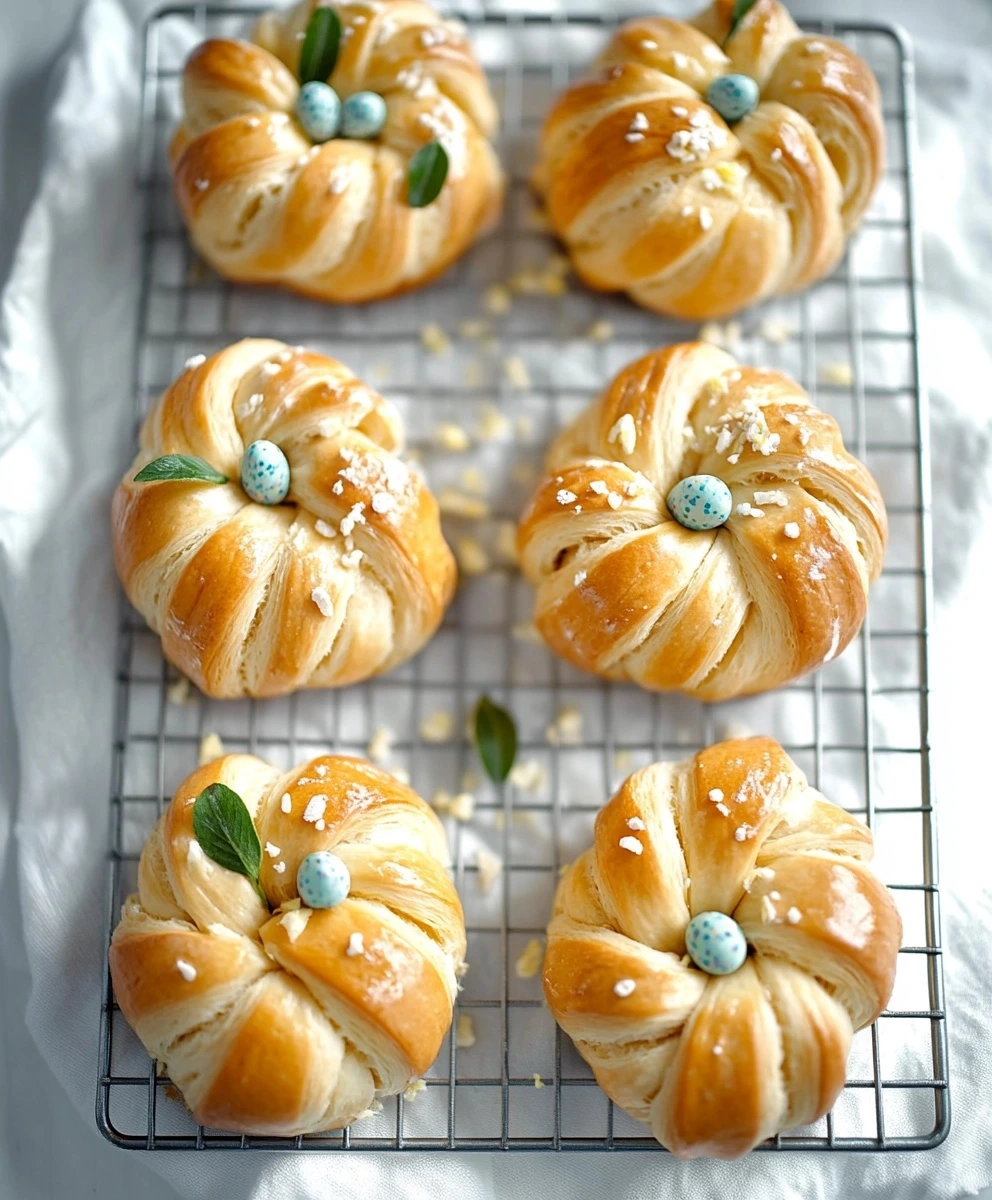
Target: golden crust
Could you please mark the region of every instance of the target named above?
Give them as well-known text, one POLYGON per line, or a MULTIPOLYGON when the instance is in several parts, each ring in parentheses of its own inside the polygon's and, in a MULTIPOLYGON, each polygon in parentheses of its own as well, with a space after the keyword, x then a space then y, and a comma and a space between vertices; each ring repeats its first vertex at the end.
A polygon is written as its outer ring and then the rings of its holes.
POLYGON ((496 112, 484 75, 462 30, 417 0, 385 0, 375 6, 361 1, 336 5, 344 32, 337 65, 329 81, 343 97, 364 89, 379 92, 387 102, 386 126, 375 142, 339 138, 314 146, 293 117, 298 85, 294 74, 302 35, 317 0, 303 0, 293 7, 264 14, 255 27, 252 43, 212 38, 194 49, 183 71, 183 114, 169 148, 178 207, 201 254, 225 277, 248 283, 275 283, 324 301, 345 304, 379 299, 423 285, 447 269, 498 217, 503 191, 503 175, 489 140, 496 126, 496 112), (449 154, 449 175, 437 201, 415 210, 406 203, 406 165, 420 147, 435 137, 443 142, 449 154))
POLYGON ((200 1123, 238 1132, 287 1135, 339 1127, 353 1120, 375 1096, 395 1094, 430 1067, 448 1030, 466 943, 461 907, 449 875, 446 838, 436 815, 413 791, 363 760, 321 755, 284 776, 255 757, 232 754, 200 768, 184 781, 143 849, 137 894, 128 898, 111 944, 110 963, 117 1002, 150 1053, 164 1063, 200 1123), (264 851, 261 882, 272 912, 264 907, 248 881, 207 859, 193 836, 192 807, 197 794, 214 781, 237 789, 250 810, 264 851), (279 909, 297 898, 295 876, 302 858, 319 849, 333 850, 351 869, 350 896, 333 910, 279 909), (326 797, 321 826, 303 816, 314 796, 326 797), (361 951, 354 952, 355 934, 361 935, 361 951))
POLYGON ((733 3, 717 0, 689 24, 662 18, 641 18, 622 24, 599 59, 599 73, 570 87, 557 99, 545 123, 533 184, 544 194, 552 227, 568 248, 577 273, 592 288, 625 292, 647 308, 689 320, 727 315, 773 294, 802 289, 832 270, 867 207, 884 169, 884 134, 879 87, 866 63, 841 41, 802 35, 778 0, 759 0, 727 41, 733 3), (756 110, 730 128, 703 99, 712 80, 728 72, 748 74, 760 85, 761 99, 756 110))
POLYGON ((523 512, 517 536, 522 570, 536 587, 535 624, 553 650, 577 667, 654 690, 673 690, 714 701, 777 687, 833 659, 857 634, 866 613, 868 588, 881 571, 887 532, 886 512, 877 485, 865 467, 846 451, 836 421, 813 406, 800 386, 777 372, 738 367, 731 356, 705 343, 690 343, 651 353, 624 368, 595 403, 554 441, 546 459, 546 475, 523 512), (708 532, 686 530, 670 516, 666 497, 677 480, 695 474, 719 476, 731 490, 734 506, 726 525, 708 532))
POLYGON ((165 656, 206 693, 218 697, 279 695, 304 687, 342 686, 388 669, 415 653, 435 631, 455 589, 455 562, 441 534, 437 504, 421 478, 393 456, 403 441, 398 417, 386 401, 335 360, 268 340, 248 339, 186 369, 161 398, 144 423, 139 453, 115 492, 111 515, 116 566, 129 599, 161 637, 165 656), (276 441, 290 461, 291 485, 286 504, 268 507, 251 502, 240 487, 240 461, 246 446, 261 438, 276 441), (134 483, 133 476, 149 461, 167 452, 198 455, 229 477, 224 486, 184 482, 134 483), (332 604, 330 616, 312 598, 322 587, 332 604))
POLYGON ((594 845, 571 866, 558 887, 544 961, 544 990, 549 1006, 614 1102, 649 1124, 655 1137, 680 1157, 737 1157, 776 1132, 814 1121, 828 1111, 842 1088, 852 1033, 877 1018, 891 995, 903 926, 892 897, 866 864, 872 853, 871 831, 811 789, 799 768, 771 738, 721 742, 680 763, 657 763, 631 775, 597 817, 594 845), (686 925, 697 913, 715 910, 733 915, 749 941, 749 955, 741 969, 727 976, 708 976, 684 956, 686 925))

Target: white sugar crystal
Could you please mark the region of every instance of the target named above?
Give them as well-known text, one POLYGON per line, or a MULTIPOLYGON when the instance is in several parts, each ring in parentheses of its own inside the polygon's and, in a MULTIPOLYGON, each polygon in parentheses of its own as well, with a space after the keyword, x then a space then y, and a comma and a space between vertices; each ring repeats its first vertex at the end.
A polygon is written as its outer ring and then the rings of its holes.
POLYGON ((730 811, 728 807, 722 802, 718 802, 716 805, 717 810, 723 817, 729 816, 730 811))
POLYGON ((694 210, 693 206, 691 204, 687 204, 682 207, 680 211, 680 215, 684 218, 688 218, 693 214, 694 210))
POLYGON ((281 849, 270 841, 266 841, 264 848, 265 852, 272 858, 278 858, 281 852, 281 849))
POLYGON ((351 181, 351 165, 343 164, 334 168, 329 176, 328 191, 332 194, 341 194, 347 189, 351 181))
POLYGON ((625 134, 625 140, 629 143, 636 143, 644 140, 644 135, 639 132, 629 132, 625 134))
POLYGON ((711 212, 707 207, 703 206, 699 212, 699 224, 704 231, 709 230, 713 223, 713 217, 711 212))
POLYGON ((287 792, 281 797, 280 806, 282 813, 289 814, 292 810, 292 802, 290 794, 287 792))
POLYGON ((736 828, 734 836, 737 842, 741 842, 755 837, 757 832, 756 828, 746 823, 744 823, 736 828))
POLYGON ((618 997, 623 998, 630 996, 636 987, 635 980, 628 978, 618 980, 614 985, 613 990, 618 997))
POLYGON ((186 960, 181 958, 176 960, 176 966, 179 972, 185 981, 190 982, 194 981, 197 976, 197 971, 195 967, 186 960))
POLYGON ((797 907, 792 906, 787 910, 786 917, 787 922, 791 924, 797 924, 801 919, 801 912, 797 907))
POLYGON ((184 368, 186 370, 194 369, 206 361, 206 356, 203 354, 198 354, 190 357, 185 361, 184 368))
POLYGON ((285 930, 290 942, 294 943, 304 931, 309 921, 311 914, 311 910, 307 908, 296 908, 284 913, 278 922, 285 930))
POLYGON ((321 518, 316 518, 314 525, 315 531, 322 537, 330 539, 336 535, 335 529, 321 518))
POLYGON ((326 794, 318 794, 311 797, 306 806, 303 813, 303 820, 309 823, 315 823, 323 818, 326 810, 328 799, 326 794))
POLYGON ((327 589, 321 586, 318 586, 311 590, 311 599, 323 616, 329 618, 333 616, 334 610, 333 602, 327 589))
POLYGON ((634 816, 628 819, 626 823, 628 828, 634 831, 643 831, 646 829, 646 825, 642 818, 634 816))
POLYGON ((387 492, 380 492, 373 493, 371 504, 373 511, 379 514, 385 514, 396 509, 396 500, 394 496, 387 492))
POLYGON ((622 497, 619 493, 610 491, 607 497, 607 503, 611 509, 616 510, 620 508, 622 504, 622 497))
POLYGON ((642 844, 638 838, 631 836, 624 836, 619 841, 619 847, 637 856, 642 855, 643 849, 642 844))
POLYGON ((800 526, 795 522, 787 522, 783 529, 785 536, 791 539, 798 539, 800 535, 800 526))
POLYGON ((361 502, 354 504, 348 514, 342 519, 339 526, 339 531, 342 537, 349 537, 353 532, 356 525, 366 523, 364 515, 365 504, 361 502))
POLYGON ((560 488, 556 494, 556 499, 559 504, 565 506, 571 505, 576 501, 577 497, 575 493, 565 488, 560 488))
POLYGON ((776 146, 771 152, 770 156, 771 160, 777 162, 781 160, 783 155, 782 149, 776 146))
POLYGON ((573 577, 573 586, 578 587, 582 585, 587 578, 587 571, 582 570, 575 573, 573 577))
POLYGON ((647 50, 654 50, 658 48, 658 43, 654 40, 645 38, 640 40, 640 48, 647 50))
POLYGON ((348 957, 356 957, 364 954, 365 950, 363 936, 360 932, 353 932, 350 936, 345 952, 348 957))
POLYGON ((780 490, 764 491, 756 490, 754 493, 754 500, 756 504, 763 505, 771 505, 781 507, 787 507, 788 501, 784 492, 780 490))
POLYGON ((273 864, 273 871, 278 874, 283 874, 286 870, 286 865, 284 861, 279 861, 273 864))
POLYGON ((763 923, 770 923, 774 921, 776 916, 776 911, 772 902, 769 897, 766 895, 761 897, 761 919, 763 923))
POLYGON ((592 480, 589 486, 592 492, 599 495, 605 495, 608 490, 607 484, 601 480, 592 480))
POLYGON ((673 115, 679 118, 684 118, 688 116, 688 109, 682 105, 673 105, 670 110, 673 115))
POLYGON ((724 801, 724 792, 718 788, 709 789, 708 795, 708 799, 714 803, 718 803, 724 801))
POLYGON ((637 111, 630 123, 629 128, 632 131, 638 131, 642 132, 650 126, 646 115, 641 111, 637 111))
POLYGON ((637 439, 637 431, 633 416, 629 413, 624 413, 614 424, 609 433, 607 439, 609 443, 619 442, 624 453, 631 454, 636 447, 637 439))

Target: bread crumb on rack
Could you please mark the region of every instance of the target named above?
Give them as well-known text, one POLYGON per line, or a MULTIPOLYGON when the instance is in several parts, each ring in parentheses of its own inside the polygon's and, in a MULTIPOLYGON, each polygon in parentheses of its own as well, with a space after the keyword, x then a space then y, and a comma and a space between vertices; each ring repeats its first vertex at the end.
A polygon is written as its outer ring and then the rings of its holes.
POLYGON ((457 540, 455 549, 457 561, 462 572, 468 576, 477 576, 485 574, 490 569, 490 560, 484 548, 474 537, 463 537, 457 540))
POLYGON ((479 888, 484 893, 490 892, 494 884, 503 872, 503 861, 499 856, 481 846, 476 849, 475 858, 479 888))
POLYGON ((570 705, 562 708, 557 715, 554 721, 546 730, 546 740, 553 746, 569 745, 576 745, 581 742, 584 716, 581 709, 570 705))
POLYGON ((425 741, 433 743, 441 743, 449 741, 452 737, 454 725, 452 714, 445 710, 437 710, 424 717, 420 724, 420 736, 425 741))
POLYGON ((483 471, 477 466, 466 467, 460 476, 461 484, 467 492, 482 496, 488 489, 489 480, 483 471))
POLYGON ((586 333, 586 337, 591 341, 603 343, 607 342, 613 337, 614 331, 614 327, 612 323, 604 319, 593 322, 589 327, 586 333))
POLYGON ((495 545, 498 555, 506 561, 515 565, 518 563, 517 537, 516 525, 511 521, 501 521, 497 528, 495 545))
POLYGON ((490 323, 484 319, 475 318, 461 322, 457 327, 457 331, 460 337, 472 340, 481 338, 489 334, 491 329, 490 323))
POLYGON ((420 332, 420 339, 423 346, 429 353, 439 355, 448 354, 452 348, 450 339, 443 329, 435 322, 429 322, 422 326, 420 332))
POLYGON ((355 1122, 374 1117, 383 1111, 383 1105, 380 1101, 373 1099, 368 1107, 358 1114, 355 1118, 355 1122))
POLYGON ((531 794, 537 794, 543 792, 547 786, 547 772, 543 764, 534 759, 519 761, 513 766, 508 777, 511 784, 520 791, 531 794))
POLYGON ((466 1013, 460 1013, 458 1017, 456 1032, 456 1047, 463 1049, 470 1048, 476 1044, 476 1036, 473 1022, 471 1016, 466 1013))
POLYGON ((422 1093, 426 1090, 427 1085, 423 1079, 417 1079, 410 1083, 403 1093, 403 1097, 405 1101, 413 1101, 422 1093))
POLYGON ((763 339, 774 344, 785 344, 789 339, 792 332, 792 327, 788 321, 783 318, 766 318, 759 324, 758 333, 763 339))
POLYGON ((448 809, 449 814, 456 820, 464 823, 472 820, 475 810, 475 796, 469 791, 462 791, 452 797, 448 809))
POLYGON ((508 356, 503 361, 503 367, 505 378, 511 386, 520 390, 527 390, 532 386, 529 372, 525 362, 519 355, 508 356))
POLYGON ((395 735, 391 729, 379 726, 374 730, 367 745, 366 752, 371 761, 381 764, 387 761, 391 754, 395 735))
POLYGON ((482 498, 469 496, 450 488, 446 488, 438 493, 437 500, 440 511, 444 515, 474 520, 486 518, 490 512, 489 506, 482 498))
POLYGON ((510 423, 500 411, 492 405, 486 404, 479 409, 479 419, 476 434, 480 441, 492 441, 504 438, 510 430, 510 423))
POLYGON ((489 286, 484 293, 483 304, 484 310, 492 315, 505 315, 510 309, 512 305, 512 297, 509 289, 504 285, 496 283, 489 286))
POLYGON ((203 766, 224 756, 226 752, 223 742, 219 735, 214 732, 208 732, 200 739, 198 754, 198 765, 203 766))
POLYGON ((539 939, 532 938, 515 961, 515 973, 518 978, 523 979, 533 978, 539 971, 543 962, 544 952, 543 942, 539 939))
POLYGON ((468 449, 470 445, 470 439, 468 434, 459 424, 452 422, 446 422, 438 425, 434 431, 434 440, 439 447, 450 452, 462 452, 468 449))
POLYGON ((853 381, 853 373, 851 364, 841 361, 823 363, 821 371, 822 378, 825 382, 835 385, 845 387, 850 386, 853 381))
POLYGON ((633 756, 630 750, 621 748, 615 751, 613 757, 613 768, 615 772, 622 773, 629 773, 633 765, 633 756))
POLYGON ((724 324, 714 321, 705 322, 700 328, 697 335, 699 341, 705 342, 722 348, 732 352, 738 348, 742 339, 742 327, 739 321, 731 320, 724 324))
POLYGON ((514 640, 530 644, 539 645, 543 645, 543 639, 539 631, 533 621, 528 621, 524 622, 518 622, 513 625, 511 629, 511 635, 514 640))
POLYGON ((533 1075, 533 1084, 535 1089, 541 1089, 546 1086, 539 1072, 535 1072, 533 1075))
POLYGON ((166 692, 166 699, 168 703, 180 706, 196 703, 192 682, 185 676, 181 675, 169 685, 166 692))

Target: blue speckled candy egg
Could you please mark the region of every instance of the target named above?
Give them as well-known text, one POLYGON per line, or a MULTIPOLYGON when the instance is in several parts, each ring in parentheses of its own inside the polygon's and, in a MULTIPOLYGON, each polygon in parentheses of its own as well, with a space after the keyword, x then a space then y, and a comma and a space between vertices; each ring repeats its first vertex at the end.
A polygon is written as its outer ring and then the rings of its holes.
POLYGON ((359 139, 370 139, 379 135, 385 123, 387 111, 386 103, 382 96, 370 91, 361 91, 347 97, 342 106, 341 119, 341 133, 343 137, 359 139))
POLYGON ((337 94, 327 83, 312 80, 301 87, 297 97, 296 106, 297 117, 306 134, 314 143, 323 143, 333 138, 338 131, 341 115, 341 103, 337 94))
POLYGON ((728 123, 735 123, 753 111, 757 107, 759 99, 759 89, 757 83, 751 77, 741 74, 729 74, 716 78, 707 89, 706 100, 720 115, 728 123))
POLYGON ((302 905, 316 909, 332 908, 341 903, 348 895, 350 887, 350 874, 344 862, 331 852, 317 851, 307 856, 301 863, 297 873, 297 888, 302 905))
POLYGON ((743 931, 733 918, 719 911, 708 911, 696 915, 690 922, 686 931, 686 946, 691 959, 701 970, 714 975, 728 975, 737 970, 744 962, 747 952, 747 944, 743 931))
POLYGON ((279 505, 288 495, 290 484, 290 468, 287 458, 278 445, 268 440, 257 440, 249 445, 243 456, 241 466, 241 482, 244 490, 250 498, 258 503, 269 505, 279 505))
POLYGON ((730 516, 732 507, 732 495, 727 485, 718 477, 703 474, 685 477, 672 488, 667 497, 667 505, 673 518, 686 528, 697 531, 711 530, 724 524, 730 516))

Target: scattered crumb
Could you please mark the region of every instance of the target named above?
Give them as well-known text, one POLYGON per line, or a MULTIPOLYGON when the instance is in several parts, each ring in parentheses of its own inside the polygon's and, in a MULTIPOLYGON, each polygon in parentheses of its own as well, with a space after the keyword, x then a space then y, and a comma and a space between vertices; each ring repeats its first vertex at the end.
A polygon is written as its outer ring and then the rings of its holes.
POLYGON ((580 743, 582 734, 583 714, 581 710, 574 706, 565 706, 559 712, 554 721, 546 730, 546 740, 553 745, 575 745, 580 743))
POLYGON ((294 944, 308 924, 311 914, 311 909, 295 908, 284 912, 278 923, 285 929, 290 942, 294 944))
POLYGON ((728 721, 721 726, 718 732, 718 736, 720 740, 731 740, 748 738, 752 736, 752 730, 740 721, 728 721))
POLYGON ((533 978, 539 971, 543 962, 544 948, 541 940, 533 937, 527 944, 515 961, 515 973, 518 978, 525 979, 533 978))
POLYGON ((474 791, 478 786, 480 781, 478 776, 474 771, 467 770, 462 773, 460 785, 463 791, 474 791))
POLYGON ((500 557, 511 563, 516 564, 518 560, 516 527, 512 521, 501 521, 497 527, 496 542, 496 550, 500 557))
POLYGON ((602 319, 594 322, 588 329, 586 333, 586 337, 595 342, 608 342, 613 336, 614 328, 611 322, 602 319))
POLYGON ((468 822, 473 818, 475 809, 475 797, 469 790, 457 794, 451 799, 448 810, 450 815, 456 820, 463 822, 468 822))
POLYGON ((472 388, 479 387, 483 382, 483 372, 479 363, 474 360, 468 360, 463 367, 462 375, 463 381, 467 387, 472 388))
POLYGON ((537 645, 543 645, 543 640, 536 626, 533 622, 518 622, 512 626, 511 633, 513 639, 519 641, 537 645))
POLYGON ((540 1089, 546 1087, 541 1077, 540 1073, 534 1072, 533 1077, 534 1085, 535 1089, 540 1089))
POLYGON ((783 344, 788 341, 793 329, 787 320, 780 318, 765 318, 758 327, 759 335, 767 341, 776 344, 783 344))
POLYGON ((506 417, 495 407, 489 404, 481 406, 479 414, 479 422, 476 432, 477 437, 482 441, 491 441, 500 439, 506 436, 510 429, 510 424, 506 417))
POLYGON ((510 783, 519 790, 531 794, 536 794, 544 791, 547 785, 547 773, 545 767, 538 761, 534 759, 517 762, 511 769, 509 776, 510 783))
POLYGON ((445 710, 438 710, 424 717, 420 725, 420 734, 423 740, 434 743, 448 742, 452 736, 454 724, 452 714, 445 710))
POLYGON ((633 765, 633 755, 628 749, 618 749, 613 756, 613 767, 615 772, 620 773, 628 773, 633 765))
POLYGON ((458 540, 455 547, 457 561, 462 572, 468 576, 478 576, 484 574, 489 570, 490 564, 489 558, 485 550, 476 539, 469 537, 463 537, 458 540))
POLYGON ((536 475, 536 469, 533 463, 521 461, 514 464, 511 473, 511 477, 516 484, 522 487, 530 487, 534 482, 536 475))
POLYGON ((512 304, 512 298, 509 290, 506 286, 499 284, 492 284, 485 291, 483 301, 483 306, 487 312, 493 315, 503 315, 508 312, 512 304))
POLYGON ((181 675, 170 684, 166 693, 167 702, 176 705, 185 705, 196 702, 191 692, 193 686, 187 677, 181 675))
POLYGON ((468 449, 470 445, 470 440, 466 431, 459 425, 455 423, 442 423, 437 426, 434 432, 434 440, 441 448, 453 452, 462 452, 468 449))
POLYGON ((732 320, 724 324, 714 321, 706 322, 701 326, 697 335, 698 340, 732 351, 739 346, 742 336, 742 328, 740 322, 732 320))
POLYGON ((461 473, 461 482, 466 491, 477 494, 484 494, 488 487, 488 478, 478 466, 469 466, 461 473))
POLYGON ((531 387, 531 382, 529 372, 525 362, 518 354, 506 358, 503 362, 504 375, 509 384, 518 389, 525 390, 531 387))
POLYGON ((478 882, 480 890, 484 893, 488 893, 502 873, 503 867, 502 859, 485 848, 481 846, 477 848, 475 857, 478 874, 478 882))
POLYGON ((213 731, 202 736, 199 744, 198 765, 202 766, 224 756, 225 752, 224 745, 219 735, 213 731))
POLYGON ((834 385, 846 387, 851 385, 853 381, 853 373, 851 365, 846 362, 837 361, 824 363, 821 369, 821 374, 824 381, 834 385))
POLYGON ((403 1091, 403 1097, 405 1101, 412 1101, 425 1091, 427 1086, 423 1079, 416 1079, 403 1091))
POLYGON ((483 319, 472 319, 460 323, 457 328, 460 336, 469 339, 477 339, 486 336, 490 331, 490 323, 483 319))
POLYGON ((458 1017, 456 1032, 456 1046, 459 1048, 470 1048, 476 1044, 476 1037, 473 1022, 471 1016, 466 1013, 460 1013, 458 1017))
POLYGON ((434 354, 445 354, 451 351, 451 343, 449 337, 437 323, 431 322, 421 327, 420 334, 421 343, 428 352, 434 354))
POLYGON ((359 1113, 355 1118, 355 1122, 375 1116, 383 1110, 383 1106, 380 1101, 373 1099, 368 1108, 359 1113))
POLYGON ((378 727, 373 732, 366 750, 368 757, 374 762, 381 764, 387 761, 391 755, 394 736, 393 730, 384 727, 378 727))
POLYGON ((371 377, 378 382, 388 382, 392 377, 392 368, 390 364, 386 363, 377 363, 372 366, 370 373, 371 377))
POLYGON ((479 497, 468 496, 453 489, 445 488, 437 496, 438 505, 441 512, 446 515, 474 520, 485 519, 490 513, 489 505, 479 497))

